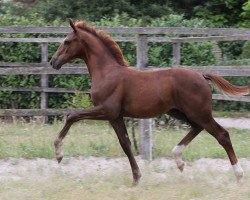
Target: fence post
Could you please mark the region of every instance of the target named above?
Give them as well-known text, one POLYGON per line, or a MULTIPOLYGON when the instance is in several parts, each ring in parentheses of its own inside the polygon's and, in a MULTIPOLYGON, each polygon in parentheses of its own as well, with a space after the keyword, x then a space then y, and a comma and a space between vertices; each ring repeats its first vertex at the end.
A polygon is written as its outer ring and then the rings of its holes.
POLYGON ((181 57, 180 48, 181 50, 181 43, 179 42, 175 42, 177 43, 173 43, 173 61, 172 65, 174 66, 178 66, 180 65, 181 57))
MULTIPOLYGON (((150 160, 152 160, 152 119, 141 119, 139 120, 140 140, 140 146, 139 151, 143 159, 150 160)), ((148 58, 148 41, 146 35, 138 35, 137 40, 137 68, 141 69, 142 71, 146 66, 147 68, 148 58)))
MULTIPOLYGON (((41 43, 41 62, 44 63, 48 62, 48 43, 41 43)), ((47 109, 48 103, 48 94, 45 92, 41 92, 41 97, 40 108, 43 109, 47 109)), ((46 74, 42 74, 41 77, 41 86, 42 88, 47 87, 48 87, 48 75, 46 74)), ((45 123, 47 122, 48 118, 47 116, 44 116, 43 121, 45 123)))

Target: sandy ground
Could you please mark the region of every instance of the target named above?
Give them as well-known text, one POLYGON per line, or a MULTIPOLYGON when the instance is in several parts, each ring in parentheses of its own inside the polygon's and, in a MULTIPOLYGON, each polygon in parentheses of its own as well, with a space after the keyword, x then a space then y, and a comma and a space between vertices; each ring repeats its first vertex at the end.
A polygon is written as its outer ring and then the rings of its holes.
MULTIPOLYGON (((94 174, 105 175, 110 175, 115 172, 121 172, 126 171, 130 168, 129 163, 126 157, 113 158, 93 157, 84 158, 83 156, 78 158, 64 158, 61 164, 57 164, 55 160, 44 159, 40 158, 32 160, 10 158, 5 160, 0 160, 0 182, 5 181, 13 181, 23 179, 25 178, 30 179, 50 178, 52 176, 56 174, 63 174, 80 178, 94 174)), ((191 162, 186 163, 185 169, 184 169, 187 173, 191 171, 200 172, 205 172, 206 170, 213 171, 233 173, 230 163, 227 159, 215 159, 204 158, 191 162)), ((151 162, 146 161, 141 159, 140 157, 135 157, 142 171, 146 168, 150 170, 150 168, 155 169, 155 166, 160 169, 165 169, 158 172, 158 176, 165 176, 165 172, 169 169, 171 170, 176 169, 177 172, 175 163, 173 159, 165 158, 160 158, 156 159, 151 162)), ((241 158, 240 162, 244 171, 250 171, 250 158, 241 158)))
POLYGON ((216 121, 221 125, 226 128, 235 128, 246 129, 250 129, 250 118, 215 118, 216 121))

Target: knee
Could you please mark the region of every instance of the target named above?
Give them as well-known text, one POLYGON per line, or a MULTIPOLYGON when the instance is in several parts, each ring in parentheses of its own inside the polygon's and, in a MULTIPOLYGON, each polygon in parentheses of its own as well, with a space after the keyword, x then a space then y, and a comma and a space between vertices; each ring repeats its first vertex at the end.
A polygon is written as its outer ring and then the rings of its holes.
POLYGON ((66 123, 73 123, 77 121, 78 115, 76 113, 72 113, 68 115, 66 119, 66 123))

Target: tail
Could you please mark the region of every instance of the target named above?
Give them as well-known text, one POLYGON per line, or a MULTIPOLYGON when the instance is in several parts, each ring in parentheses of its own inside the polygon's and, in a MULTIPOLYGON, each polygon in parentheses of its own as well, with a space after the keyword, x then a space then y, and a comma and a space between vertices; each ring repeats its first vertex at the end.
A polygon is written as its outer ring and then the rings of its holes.
POLYGON ((204 78, 211 81, 218 90, 223 93, 228 95, 241 96, 246 95, 250 93, 250 87, 248 86, 236 86, 232 84, 220 76, 212 74, 203 74, 204 78))

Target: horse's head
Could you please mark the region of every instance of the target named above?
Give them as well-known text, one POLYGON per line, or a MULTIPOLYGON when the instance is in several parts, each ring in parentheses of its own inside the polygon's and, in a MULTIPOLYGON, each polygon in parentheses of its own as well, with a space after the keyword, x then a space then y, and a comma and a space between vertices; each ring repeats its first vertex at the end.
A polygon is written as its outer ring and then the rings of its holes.
POLYGON ((62 65, 70 61, 75 58, 79 58, 80 56, 81 50, 80 43, 78 38, 77 27, 75 27, 74 23, 70 18, 69 20, 71 28, 72 26, 73 31, 67 35, 63 42, 59 47, 53 56, 50 62, 50 63, 54 69, 60 69, 62 65))

